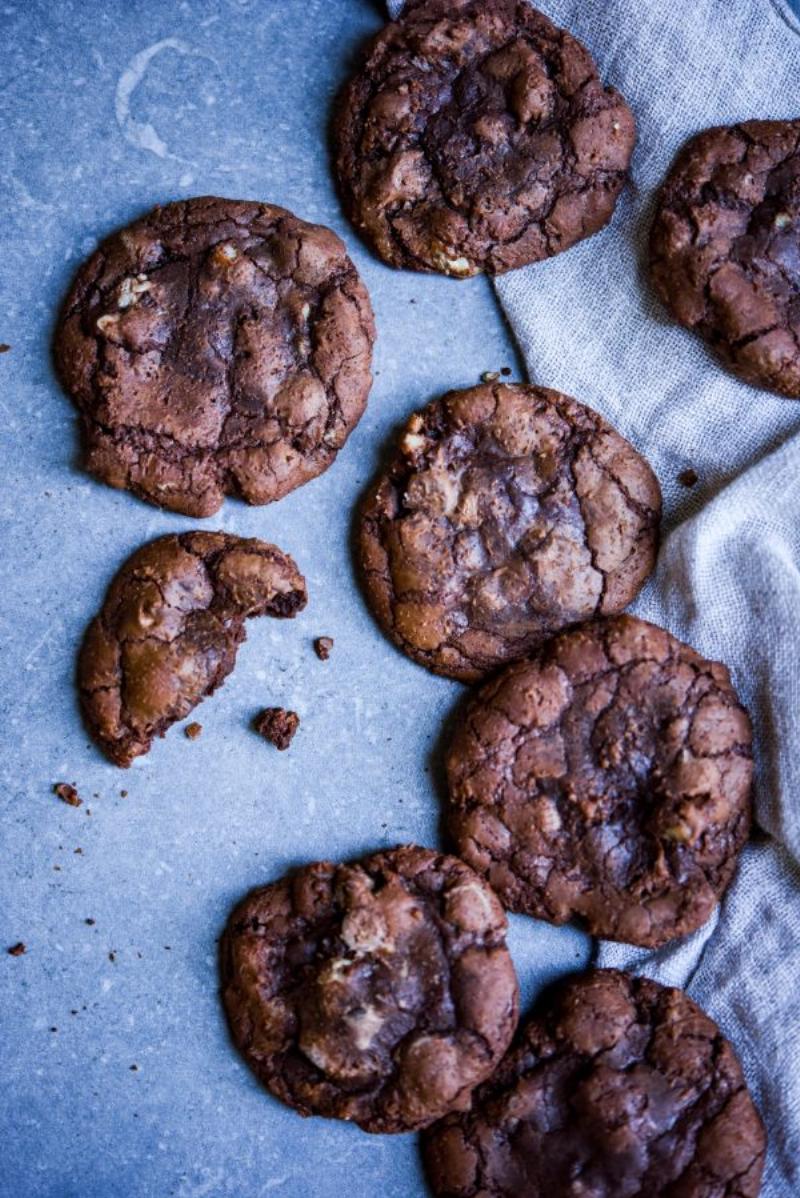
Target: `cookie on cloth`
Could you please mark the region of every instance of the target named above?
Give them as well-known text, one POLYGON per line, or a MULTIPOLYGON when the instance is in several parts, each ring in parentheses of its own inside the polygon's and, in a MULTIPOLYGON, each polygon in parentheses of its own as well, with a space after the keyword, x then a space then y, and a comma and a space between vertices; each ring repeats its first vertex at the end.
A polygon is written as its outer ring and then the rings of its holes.
POLYGON ((561 253, 609 222, 625 180, 635 140, 635 118, 619 93, 601 82, 596 64, 583 45, 524 0, 408 0, 398 20, 391 23, 370 43, 360 68, 342 93, 334 120, 335 168, 347 214, 381 257, 393 266, 463 277, 483 272, 496 274, 561 253))
POLYGON ((767 1137, 734 1051, 717 1026, 684 992, 614 970, 594 970, 572 977, 545 996, 494 1075, 475 1092, 470 1111, 451 1115, 424 1133, 423 1151, 428 1178, 436 1198, 746 1198, 759 1195, 767 1137))
POLYGON ((709 661, 663 629, 628 615, 592 622, 555 637, 531 658, 508 667, 479 692, 464 712, 446 753, 449 792, 448 825, 460 856, 490 882, 507 909, 561 924, 575 917, 593 934, 652 948, 693 931, 707 920, 731 879, 751 823, 752 736, 750 722, 723 665, 709 661))
POLYGON ((650 238, 651 273, 657 292, 678 322, 700 334, 728 367, 746 381, 789 397, 800 398, 800 119, 785 121, 754 121, 706 130, 692 139, 680 153, 663 186, 650 238))

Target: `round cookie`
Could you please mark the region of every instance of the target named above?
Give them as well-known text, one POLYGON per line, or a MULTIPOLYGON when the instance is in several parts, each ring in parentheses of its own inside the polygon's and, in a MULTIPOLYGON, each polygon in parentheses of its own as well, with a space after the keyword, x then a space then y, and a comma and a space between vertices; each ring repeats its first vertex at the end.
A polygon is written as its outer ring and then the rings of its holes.
POLYGON ((743 1198, 757 1198, 766 1151, 766 1134, 733 1049, 712 1020, 683 992, 613 970, 594 970, 572 978, 545 998, 492 1078, 475 1091, 470 1111, 451 1115, 425 1133, 423 1151, 428 1179, 437 1198, 743 1198))
POLYGON ((407 0, 400 19, 390 24, 370 43, 359 71, 344 90, 334 120, 335 168, 346 209, 352 221, 383 259, 394 266, 466 277, 484 271, 494 275, 557 254, 602 228, 610 219, 623 186, 635 140, 634 116, 619 93, 603 86, 591 55, 577 40, 523 0, 407 0))
POLYGON ((477 679, 501 663, 522 656, 555 631, 595 615, 619 612, 632 600, 654 566, 661 504, 659 484, 645 460, 595 412, 561 393, 530 385, 487 384, 473 389, 451 392, 411 417, 389 468, 367 495, 360 517, 360 556, 367 598, 381 625, 404 652, 433 671, 467 681, 477 679))
POLYGON ((371 384, 370 361, 375 332, 369 297, 339 238, 329 229, 303 222, 284 209, 264 204, 205 197, 174 203, 154 210, 105 241, 80 270, 62 312, 55 339, 57 368, 82 417, 85 467, 100 480, 161 506, 196 517, 214 514, 228 493, 255 504, 272 502, 327 469, 362 414, 371 384))
POLYGON ((352 1120, 369 1132, 401 1132, 425 1126, 449 1111, 467 1106, 473 1087, 488 1076, 507 1049, 518 1020, 518 991, 514 968, 505 944, 506 918, 492 890, 458 859, 407 845, 347 865, 318 862, 249 895, 232 913, 222 943, 223 999, 234 1041, 260 1080, 278 1098, 301 1113, 352 1120))
POLYGON ((751 726, 723 665, 708 661, 662 629, 629 615, 589 623, 551 640, 533 659, 516 663, 486 685, 468 706, 446 752, 449 792, 448 826, 462 858, 489 881, 508 909, 560 924, 576 916, 593 934, 652 948, 693 931, 706 921, 730 881, 751 823, 751 726))
POLYGON ((215 691, 233 669, 239 644, 245 639, 245 618, 263 615, 290 619, 305 607, 307 600, 306 583, 290 556, 264 541, 221 533, 195 532, 164 536, 139 548, 121 567, 111 585, 101 609, 87 629, 78 662, 78 684, 83 714, 92 736, 114 763, 127 768, 134 758, 148 752, 155 737, 163 736, 172 724, 188 715, 201 700, 215 691))
POLYGON ((651 234, 651 271, 656 290, 675 318, 707 340, 727 366, 746 381, 790 397, 800 398, 800 119, 788 121, 755 121, 707 130, 693 138, 679 155, 664 184, 651 234))

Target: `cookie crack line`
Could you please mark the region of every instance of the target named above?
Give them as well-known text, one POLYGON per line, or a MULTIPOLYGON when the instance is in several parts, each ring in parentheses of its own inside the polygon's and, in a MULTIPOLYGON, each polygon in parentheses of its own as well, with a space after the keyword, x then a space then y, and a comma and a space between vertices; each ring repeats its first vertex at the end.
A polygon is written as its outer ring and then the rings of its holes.
POLYGON ((60 377, 83 417, 84 465, 103 482, 129 490, 152 503, 194 516, 212 515, 229 493, 256 505, 274 501, 327 469, 362 415, 371 384, 371 353, 376 331, 369 297, 339 238, 328 229, 299 220, 286 210, 256 203, 208 197, 156 209, 106 241, 79 271, 56 330, 55 355, 60 377))
POLYGON ((247 618, 264 614, 279 618, 292 618, 307 605, 305 580, 290 557, 267 543, 223 533, 193 532, 162 537, 138 549, 120 569, 110 587, 102 608, 88 627, 78 661, 77 681, 83 714, 92 737, 115 764, 125 767, 150 749, 152 742, 218 688, 233 668, 247 618))

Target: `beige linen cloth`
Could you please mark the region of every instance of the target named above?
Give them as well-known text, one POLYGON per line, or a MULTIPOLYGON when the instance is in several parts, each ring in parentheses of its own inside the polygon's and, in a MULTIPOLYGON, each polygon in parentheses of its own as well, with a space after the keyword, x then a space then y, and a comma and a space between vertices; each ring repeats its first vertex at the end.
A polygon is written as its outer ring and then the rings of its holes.
MULTIPOLYGON (((739 382, 721 368, 698 339, 670 322, 647 281, 646 243, 657 188, 681 143, 703 127, 746 119, 800 117, 800 24, 785 0, 540 0, 538 8, 582 39, 598 60, 602 77, 622 91, 637 117, 638 135, 630 185, 608 230, 548 262, 520 269, 496 280, 496 291, 522 350, 531 380, 569 393, 599 410, 646 455, 660 477, 665 499, 664 537, 657 572, 632 610, 661 624, 705 654, 726 661, 755 724, 757 760, 756 810, 759 827, 717 916, 687 940, 653 953, 601 941, 597 963, 623 967, 684 988, 715 1018, 737 1048, 770 1136, 763 1198, 800 1198, 800 401, 783 399, 739 382), (700 478, 691 490, 678 483, 677 474, 691 467, 700 478)), ((402 0, 388 0, 394 14, 402 0)))

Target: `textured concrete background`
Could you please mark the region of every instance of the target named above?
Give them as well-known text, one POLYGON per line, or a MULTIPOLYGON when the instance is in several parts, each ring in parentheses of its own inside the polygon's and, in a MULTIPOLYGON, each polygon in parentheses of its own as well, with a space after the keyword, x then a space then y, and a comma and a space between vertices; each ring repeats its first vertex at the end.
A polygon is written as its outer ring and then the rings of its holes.
MULTIPOLYGON (((0 1193, 18 1198, 179 1198, 415 1194, 423 1192, 414 1136, 370 1137, 350 1126, 299 1118, 260 1089, 228 1043, 217 996, 216 941, 230 905, 247 889, 304 860, 347 856, 409 840, 438 844, 436 743, 462 687, 431 676, 396 653, 377 631, 354 585, 349 546, 351 511, 396 423, 441 390, 475 383, 482 371, 519 365, 486 280, 459 282, 392 272, 370 257, 343 221, 327 168, 326 123, 332 97, 360 41, 382 22, 378 0, 0 1, 3 43, 0 77, 0 191, 3 201, 0 331, 2 442, 1 782, 0 1133, 3 1144, 0 1193), (54 317, 74 270, 100 237, 159 202, 203 192, 278 202, 343 234, 372 296, 377 315, 376 380, 365 417, 330 472, 277 504, 255 510, 230 499, 209 526, 272 540, 293 554, 307 578, 311 603, 296 622, 252 621, 234 676, 196 714, 205 732, 192 744, 177 727, 129 772, 117 770, 90 744, 77 715, 73 678, 76 647, 116 568, 143 541, 193 524, 96 483, 78 470, 76 415, 53 377, 49 353, 54 317), (303 720, 292 749, 280 755, 248 729, 253 711, 272 703, 295 707, 303 720), (59 780, 77 783, 85 805, 72 810, 50 792, 59 780), (336 638, 332 658, 320 664, 310 644, 321 633, 336 638), (10 958, 5 947, 25 941, 27 955, 10 958)), ((511 941, 527 999, 551 972, 577 966, 587 954, 585 937, 516 919, 511 941)))

